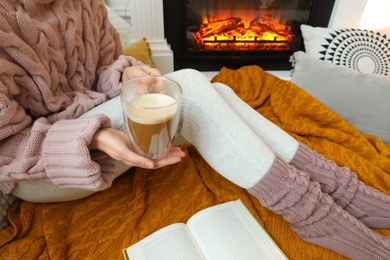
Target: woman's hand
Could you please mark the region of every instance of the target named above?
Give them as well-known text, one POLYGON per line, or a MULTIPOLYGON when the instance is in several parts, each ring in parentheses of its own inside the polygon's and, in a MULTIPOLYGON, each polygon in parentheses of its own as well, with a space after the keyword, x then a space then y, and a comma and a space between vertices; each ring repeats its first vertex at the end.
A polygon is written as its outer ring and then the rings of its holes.
POLYGON ((155 160, 149 159, 144 157, 137 154, 131 149, 131 145, 126 134, 124 132, 111 128, 104 128, 97 131, 94 136, 89 146, 89 149, 99 150, 106 153, 111 157, 116 160, 121 161, 130 167, 139 167, 151 169, 155 169, 159 168, 180 162, 183 157, 185 157, 185 153, 178 147, 174 147, 170 146, 163 156, 155 160))
POLYGON ((150 68, 152 67, 146 65, 144 66, 134 66, 126 67, 122 74, 122 83, 126 83, 129 80, 133 78, 146 75, 151 75, 160 76, 163 74, 159 70, 155 68, 150 68))

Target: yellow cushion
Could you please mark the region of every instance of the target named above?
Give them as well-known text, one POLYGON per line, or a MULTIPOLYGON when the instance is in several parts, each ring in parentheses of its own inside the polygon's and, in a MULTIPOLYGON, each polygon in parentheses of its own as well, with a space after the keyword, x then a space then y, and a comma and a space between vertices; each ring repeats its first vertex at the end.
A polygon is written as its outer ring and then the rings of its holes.
POLYGON ((133 43, 128 46, 123 50, 123 54, 127 56, 131 56, 144 63, 145 64, 149 65, 152 67, 154 67, 151 57, 152 52, 148 42, 146 38, 141 38, 141 39, 133 43))

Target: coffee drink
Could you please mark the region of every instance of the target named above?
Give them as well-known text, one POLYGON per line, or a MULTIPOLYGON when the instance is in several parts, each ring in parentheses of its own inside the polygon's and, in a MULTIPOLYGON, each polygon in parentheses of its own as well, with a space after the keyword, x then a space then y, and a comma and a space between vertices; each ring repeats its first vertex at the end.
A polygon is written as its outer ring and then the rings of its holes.
POLYGON ((156 159, 163 155, 167 148, 172 144, 172 140, 176 134, 179 123, 182 97, 183 93, 181 87, 178 83, 163 76, 146 75, 144 76, 136 77, 123 84, 120 92, 124 119, 126 130, 131 146, 136 153, 147 158, 156 159))
POLYGON ((128 129, 131 134, 132 140, 141 154, 147 154, 151 157, 158 157, 170 143, 175 133, 172 133, 172 122, 177 109, 177 103, 175 99, 167 95, 158 93, 154 93, 150 94, 146 94, 138 96, 128 101, 127 110, 127 117, 128 129))

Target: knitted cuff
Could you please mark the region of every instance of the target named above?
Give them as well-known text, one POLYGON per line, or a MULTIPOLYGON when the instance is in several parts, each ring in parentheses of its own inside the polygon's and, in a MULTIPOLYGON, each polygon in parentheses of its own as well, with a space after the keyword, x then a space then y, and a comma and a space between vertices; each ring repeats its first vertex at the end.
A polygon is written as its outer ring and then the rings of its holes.
POLYGON ((69 188, 79 188, 93 190, 101 190, 110 186, 114 177, 113 173, 114 169, 114 160, 104 153, 96 152, 91 156, 88 146, 93 136, 98 129, 110 126, 110 121, 106 116, 100 115, 95 116, 82 119, 62 120, 55 123, 49 130, 47 134, 42 153, 44 168, 47 175, 54 184, 60 187, 69 188))
POLYGON ((306 241, 322 246, 352 259, 387 259, 390 253, 390 240, 386 237, 374 232, 335 203, 329 195, 321 192, 320 185, 316 182, 311 182, 308 175, 283 162, 279 157, 276 157, 274 162, 268 173, 253 187, 247 190, 259 199, 264 206, 283 216, 291 225, 297 235, 306 241))
POLYGON ((314 216, 312 215, 319 196, 320 188, 318 184, 314 187, 309 185, 310 181, 309 177, 306 173, 298 171, 286 163, 277 155, 270 169, 264 177, 255 185, 247 190, 252 194, 259 199, 262 205, 283 216, 291 224, 300 222, 306 220, 309 216, 317 218, 322 216, 314 216))
POLYGON ((14 181, 2 181, 4 182, 0 182, 0 192, 4 192, 2 193, 7 194, 11 193, 11 191, 15 188, 16 182, 14 181))
POLYGON ((311 149, 306 145, 300 142, 296 153, 293 158, 290 162, 290 164, 303 171, 307 172, 310 176, 311 179, 320 183, 323 191, 327 193, 331 193, 339 187, 337 180, 334 175, 335 169, 331 169, 336 167, 333 165, 325 164, 323 159, 324 157, 320 154, 311 149), (324 174, 321 170, 327 170, 325 171, 333 172, 333 174, 324 174))
POLYGON ((99 81, 97 85, 97 89, 99 92, 103 92, 107 94, 109 98, 117 96, 122 85, 121 78, 123 72, 126 67, 135 66, 141 66, 146 64, 141 62, 130 56, 121 55, 119 58, 104 71, 100 74, 99 81))
POLYGON ((331 195, 334 200, 340 205, 344 207, 350 203, 355 195, 358 185, 358 179, 355 173, 351 172, 350 168, 344 167, 340 167, 333 161, 326 158, 322 155, 311 149, 303 143, 299 143, 298 149, 293 159, 291 160, 290 164, 309 174, 310 179, 320 183, 322 191, 331 195))

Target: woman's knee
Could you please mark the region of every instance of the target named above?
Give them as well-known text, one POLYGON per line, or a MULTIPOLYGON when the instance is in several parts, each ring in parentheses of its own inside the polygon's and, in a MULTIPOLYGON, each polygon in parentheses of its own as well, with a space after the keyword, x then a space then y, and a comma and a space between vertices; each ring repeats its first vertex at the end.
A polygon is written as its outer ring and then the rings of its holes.
POLYGON ((179 77, 180 78, 206 78, 206 76, 201 72, 197 70, 189 68, 185 68, 187 69, 182 69, 165 75, 166 77, 171 78, 171 77, 175 78, 179 77))
POLYGON ((174 80, 180 84, 183 90, 183 99, 188 106, 188 102, 195 104, 202 105, 200 104, 214 103, 219 97, 218 93, 211 84, 210 80, 206 77, 203 73, 193 69, 183 69, 170 74, 167 76, 174 80))
POLYGON ((214 82, 216 83, 212 83, 212 86, 216 89, 218 93, 224 96, 227 95, 235 95, 235 93, 233 89, 225 84, 218 82, 214 82))
POLYGON ((182 87, 183 91, 186 94, 200 92, 203 90, 201 89, 210 88, 211 84, 209 80, 203 73, 193 69, 182 69, 166 75, 166 77, 167 77, 177 82, 182 87))

